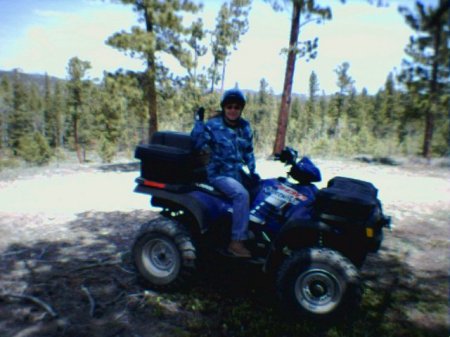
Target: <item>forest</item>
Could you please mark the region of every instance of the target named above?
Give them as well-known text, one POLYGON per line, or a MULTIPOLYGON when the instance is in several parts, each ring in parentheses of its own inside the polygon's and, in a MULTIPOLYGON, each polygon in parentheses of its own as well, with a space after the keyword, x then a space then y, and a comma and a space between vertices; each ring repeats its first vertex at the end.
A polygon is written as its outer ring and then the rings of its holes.
MULTIPOLYGON (((232 0, 224 2, 217 16, 215 29, 208 31, 203 26, 200 13, 197 20, 188 26, 183 23, 183 13, 198 13, 202 6, 189 1, 177 1, 165 2, 120 0, 125 5, 130 5, 143 19, 128 31, 118 32, 108 38, 107 44, 131 56, 141 58, 146 63, 146 71, 136 72, 122 70, 112 73, 105 72, 101 80, 93 80, 88 77, 90 62, 74 56, 67 62, 67 79, 56 79, 46 75, 38 82, 18 69, 0 73, 0 169, 22 165, 46 165, 56 160, 63 161, 72 156, 81 163, 100 159, 104 163, 112 162, 119 154, 132 158, 136 144, 147 142, 152 133, 158 130, 191 131, 195 109, 203 105, 210 116, 217 113, 227 62, 249 26, 248 15, 251 10, 251 0, 232 0), (169 54, 177 59, 186 71, 186 75, 180 76, 173 73, 162 60, 162 54, 169 54), (199 61, 208 51, 213 54, 213 62, 208 69, 199 69, 199 61)), ((336 65, 335 72, 338 92, 326 96, 320 86, 320 80, 314 71, 309 75, 309 91, 307 95, 291 93, 293 69, 289 68, 289 58, 294 64, 304 58, 315 58, 318 41, 300 41, 297 35, 286 50, 288 62, 285 84, 282 95, 276 95, 267 80, 261 77, 259 90, 244 90, 249 100, 243 116, 252 123, 256 153, 261 156, 272 155, 276 151, 275 140, 281 136, 284 144, 292 146, 302 154, 326 156, 344 156, 366 155, 379 158, 390 157, 423 157, 427 159, 449 156, 450 143, 449 120, 449 17, 448 2, 441 0, 437 7, 424 6, 419 1, 413 9, 399 8, 400 13, 415 32, 405 50, 405 56, 398 74, 388 73, 383 87, 375 95, 369 95, 366 89, 356 91, 349 62, 336 65), (285 133, 279 127, 282 113, 288 120, 285 133)), ((314 1, 294 1, 288 10, 307 18, 330 19, 331 9, 319 7, 314 1)), ((275 10, 282 10, 276 1, 272 1, 275 10)), ((292 15, 292 29, 295 29, 295 15, 292 15)))

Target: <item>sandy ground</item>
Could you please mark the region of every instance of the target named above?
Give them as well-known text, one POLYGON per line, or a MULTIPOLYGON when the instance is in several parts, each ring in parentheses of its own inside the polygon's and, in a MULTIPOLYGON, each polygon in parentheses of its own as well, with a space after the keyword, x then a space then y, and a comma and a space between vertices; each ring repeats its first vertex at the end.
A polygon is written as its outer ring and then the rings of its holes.
MULTIPOLYGON (((102 167, 90 167, 71 169, 38 169, 23 175, 16 173, 13 179, 0 179, 0 268, 9 268, 7 273, 4 269, 0 277, 0 290, 15 293, 25 293, 30 285, 23 280, 26 273, 17 268, 17 257, 26 253, 29 247, 33 247, 34 257, 44 258, 51 252, 51 243, 62 242, 74 249, 63 254, 77 254, 77 248, 70 246, 76 242, 92 246, 101 242, 101 257, 106 259, 117 253, 117 247, 127 245, 141 223, 154 216, 147 197, 133 192, 134 180, 138 176, 137 165, 113 165, 102 167)), ((378 259, 394 257, 402 262, 402 275, 396 276, 395 281, 412 287, 411 282, 422 282, 425 291, 433 291, 441 303, 445 303, 448 294, 450 195, 450 169, 422 166, 385 166, 352 161, 317 160, 316 164, 321 168, 323 181, 317 185, 321 188, 332 176, 346 176, 371 181, 379 190, 379 197, 383 203, 385 213, 393 218, 393 230, 387 233, 380 256, 368 261, 367 279, 382 277, 377 268, 378 259)), ((423 325, 448 326, 446 310, 439 307, 433 312, 419 312, 411 306, 405 315, 413 321, 421 320, 423 325)), ((263 179, 284 174, 283 164, 259 160, 256 167, 263 179)), ((98 261, 99 255, 93 252, 78 258, 84 261, 91 259, 98 261)), ((8 331, 7 323, 0 323, 0 331, 8 331)), ((387 282, 393 282, 392 275, 383 275, 387 282)), ((2 312, 0 303, 0 318, 9 316, 2 312)))

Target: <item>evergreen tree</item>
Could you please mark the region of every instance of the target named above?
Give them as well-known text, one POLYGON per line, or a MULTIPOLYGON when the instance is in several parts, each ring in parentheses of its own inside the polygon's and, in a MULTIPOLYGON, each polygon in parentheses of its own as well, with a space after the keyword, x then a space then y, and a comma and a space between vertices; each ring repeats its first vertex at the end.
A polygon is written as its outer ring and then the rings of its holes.
POLYGON ((52 124, 53 107, 51 87, 49 76, 45 74, 44 90, 43 107, 43 133, 52 147, 55 147, 56 141, 56 137, 54 133, 54 128, 52 124))
POLYGON ((298 96, 294 96, 290 109, 290 117, 289 121, 291 127, 287 131, 287 144, 294 144, 298 143, 305 144, 308 137, 308 131, 307 114, 298 96))
POLYGON ((414 12, 405 7, 399 8, 409 26, 415 30, 416 35, 410 38, 410 42, 405 51, 409 57, 403 63, 403 69, 400 79, 407 85, 408 90, 421 96, 423 101, 423 114, 425 118, 425 128, 422 155, 427 158, 431 158, 433 136, 436 128, 436 118, 444 123, 437 124, 441 126, 447 121, 447 129, 444 133, 448 133, 448 106, 443 105, 448 102, 450 70, 449 39, 450 41, 450 7, 447 0, 440 0, 438 7, 434 8, 430 6, 426 7, 423 3, 417 0, 414 12))
POLYGON ((23 135, 19 140, 17 150, 18 155, 25 160, 25 161, 35 165, 43 165, 49 163, 52 155, 51 149, 45 137, 39 132, 35 131, 35 132, 28 134, 23 135))
POLYGON ((349 121, 352 135, 355 140, 355 153, 373 153, 375 146, 375 139, 372 131, 374 127, 374 116, 378 116, 378 113, 374 111, 373 103, 371 98, 368 93, 366 88, 363 89, 360 95, 352 95, 349 116, 351 116, 351 120, 349 121))
POLYGON ((49 141, 50 145, 56 148, 60 148, 64 145, 65 123, 67 110, 65 93, 63 84, 59 81, 54 84, 54 91, 53 95, 51 99, 49 113, 47 123, 47 129, 49 141))
POLYGON ((403 152, 408 155, 415 155, 420 154, 423 147, 423 133, 420 131, 424 129, 424 122, 422 116, 422 112, 426 103, 417 92, 414 91, 414 87, 412 87, 406 92, 402 92, 400 95, 400 103, 403 108, 402 113, 399 119, 399 127, 398 131, 399 143, 403 152), (421 141, 418 140, 422 137, 421 141))
MULTIPOLYGON (((299 42, 299 35, 301 27, 311 22, 321 23, 324 20, 331 19, 331 10, 327 7, 320 7, 315 0, 291 0, 286 2, 292 4, 292 13, 289 46, 287 49, 287 60, 281 105, 278 119, 276 136, 273 153, 279 153, 284 148, 290 107, 293 79, 295 68, 296 59, 303 57, 315 58, 317 54, 318 39, 310 40, 303 42, 299 42), (305 22, 300 22, 302 17, 305 22)), ((271 0, 272 6, 276 11, 284 7, 277 1, 271 0)))
POLYGON ((268 83, 265 79, 261 79, 259 89, 255 95, 247 94, 248 101, 244 112, 246 117, 251 122, 254 134, 254 138, 255 152, 269 154, 275 135, 275 131, 273 127, 275 123, 276 99, 274 94, 268 83))
POLYGON ((214 57, 211 79, 211 92, 214 92, 214 86, 218 78, 218 67, 222 64, 221 89, 222 93, 224 89, 224 84, 227 58, 231 55, 230 49, 231 47, 235 49, 240 40, 240 36, 246 33, 248 29, 248 20, 247 18, 250 10, 251 0, 231 0, 228 4, 228 2, 223 3, 216 19, 216 27, 213 33, 212 49, 213 59, 214 57))
POLYGON ((390 144, 390 147, 395 146, 398 141, 399 135, 398 131, 399 127, 399 122, 402 111, 401 113, 400 95, 395 88, 394 78, 392 74, 389 74, 384 87, 377 95, 379 100, 378 108, 375 112, 374 116, 374 135, 379 139, 383 139, 385 144, 390 144))
POLYGON ((107 77, 104 78, 102 90, 98 94, 98 100, 100 101, 99 108, 95 115, 96 132, 98 143, 98 151, 103 161, 108 163, 111 162, 117 151, 120 138, 125 123, 124 116, 125 116, 126 102, 122 94, 122 89, 119 83, 112 77, 107 77))
POLYGON ((338 109, 338 118, 343 112, 347 111, 348 107, 348 99, 355 91, 354 85, 354 81, 349 74, 350 63, 344 62, 334 70, 337 75, 338 79, 336 83, 339 89, 337 93, 338 109))
POLYGON ((21 79, 20 74, 16 69, 13 75, 12 90, 12 94, 8 119, 8 137, 9 145, 15 155, 18 155, 19 142, 21 138, 32 133, 33 129, 33 124, 32 117, 28 109, 28 94, 24 85, 21 79))
POLYGON ((315 105, 317 101, 319 90, 320 92, 320 88, 318 78, 315 72, 313 70, 310 75, 309 82, 309 102, 313 105, 315 105))
POLYGON ((85 78, 87 72, 91 67, 90 62, 81 60, 77 57, 73 57, 69 61, 67 69, 69 78, 67 83, 68 97, 68 104, 70 108, 71 122, 74 145, 79 162, 83 162, 83 158, 81 152, 80 144, 85 140, 81 134, 86 131, 83 127, 90 123, 84 123, 81 126, 82 121, 87 121, 87 88, 88 84, 85 78))
POLYGON ((9 111, 8 106, 12 105, 11 104, 12 98, 12 87, 10 82, 7 76, 3 76, 0 82, 0 154, 3 149, 7 147, 8 143, 8 127, 9 111))
POLYGON ((131 32, 127 32, 123 31, 115 34, 108 39, 107 43, 112 46, 133 56, 137 56, 146 62, 146 69, 143 84, 145 88, 149 119, 148 137, 150 138, 153 133, 158 130, 157 107, 157 80, 167 77, 160 76, 165 70, 159 58, 159 54, 166 53, 176 58, 184 68, 192 67, 192 60, 190 54, 184 46, 184 42, 182 36, 189 34, 189 30, 183 26, 182 17, 182 12, 189 12, 196 13, 201 7, 188 0, 174 0, 170 1, 148 0, 120 0, 121 4, 132 5, 134 10, 139 14, 140 18, 144 23, 144 28, 140 26, 135 26, 131 28, 131 32))
POLYGON ((329 123, 327 119, 328 100, 326 95, 324 91, 323 90, 318 102, 318 108, 319 112, 318 114, 319 118, 318 131, 318 137, 323 138, 327 137, 327 127, 329 123))
POLYGON ((192 65, 192 69, 188 69, 189 72, 191 72, 191 76, 194 80, 194 84, 196 84, 196 81, 198 69, 198 64, 199 58, 205 55, 208 49, 202 42, 205 37, 205 31, 203 27, 203 21, 200 19, 196 19, 198 20, 192 23, 191 29, 191 33, 190 37, 188 41, 189 46, 191 47, 194 53, 194 59, 192 65))
POLYGON ((309 94, 307 103, 305 111, 305 125, 304 127, 308 134, 313 137, 317 137, 319 130, 318 126, 321 124, 320 117, 317 113, 318 95, 320 90, 318 78, 315 72, 313 71, 310 76, 309 81, 309 94))
POLYGON ((353 95, 355 94, 354 81, 349 74, 349 70, 350 66, 346 61, 339 66, 334 70, 338 78, 336 83, 338 87, 339 91, 335 95, 333 100, 335 107, 334 113, 332 114, 332 118, 334 121, 333 131, 332 133, 339 137, 341 132, 342 128, 346 127, 344 120, 347 121, 347 117, 353 117, 349 115, 353 95))
POLYGON ((120 96, 123 101, 124 106, 123 111, 123 118, 126 122, 123 126, 124 130, 122 130, 120 137, 119 145, 127 149, 133 148, 137 143, 141 144, 146 141, 148 133, 148 110, 142 103, 145 97, 145 93, 142 87, 142 77, 132 72, 124 73, 118 72, 114 74, 108 74, 105 76, 114 80, 114 81, 120 89, 120 96))
POLYGON ((31 83, 29 90, 27 108, 32 119, 33 126, 33 130, 45 135, 45 129, 44 112, 43 107, 44 109, 44 103, 43 98, 38 87, 36 83, 31 83))

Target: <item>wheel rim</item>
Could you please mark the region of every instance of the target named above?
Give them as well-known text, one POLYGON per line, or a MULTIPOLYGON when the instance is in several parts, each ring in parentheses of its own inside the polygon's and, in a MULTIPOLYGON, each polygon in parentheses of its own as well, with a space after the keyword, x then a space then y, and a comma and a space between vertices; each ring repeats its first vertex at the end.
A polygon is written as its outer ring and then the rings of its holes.
POLYGON ((313 270, 309 270, 301 274, 297 279, 295 283, 295 296, 300 305, 307 310, 316 314, 323 314, 332 311, 340 303, 343 294, 344 286, 334 275, 327 271, 322 269, 315 269, 313 270))
POLYGON ((179 260, 180 262, 179 254, 175 245, 167 240, 156 238, 146 242, 143 248, 141 258, 144 268, 155 277, 160 278, 165 278, 177 272, 179 268, 179 260))

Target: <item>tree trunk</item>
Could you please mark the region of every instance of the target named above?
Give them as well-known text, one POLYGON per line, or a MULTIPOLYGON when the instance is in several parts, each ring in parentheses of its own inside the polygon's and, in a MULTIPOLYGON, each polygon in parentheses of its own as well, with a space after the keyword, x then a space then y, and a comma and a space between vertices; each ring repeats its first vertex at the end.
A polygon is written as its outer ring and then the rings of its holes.
POLYGON ((299 1, 293 1, 293 13, 292 17, 289 47, 284 84, 281 105, 278 120, 277 130, 275 142, 273 150, 273 154, 279 153, 285 148, 285 143, 291 98, 293 78, 297 53, 296 49, 298 40, 300 23, 301 5, 299 1))
POLYGON ((147 87, 148 92, 147 94, 148 104, 149 120, 148 139, 149 143, 154 132, 158 130, 157 107, 156 89, 154 69, 147 69, 147 78, 148 82, 147 87))
MULTIPOLYGON (((155 60, 154 49, 151 50, 147 55, 146 87, 149 119, 148 141, 149 143, 154 132, 158 131, 157 106, 156 79, 156 64, 155 60)), ((151 14, 145 6, 144 13, 147 33, 153 33, 153 19, 151 14)))
POLYGON ((435 110, 437 105, 438 91, 437 81, 438 75, 439 51, 441 43, 442 22, 437 22, 437 23, 434 29, 433 39, 434 41, 434 55, 433 59, 431 79, 430 84, 430 104, 426 112, 425 119, 425 128, 423 148, 423 156, 429 160, 431 157, 431 148, 434 129, 434 120, 435 110))
POLYGON ((213 71, 211 81, 211 87, 210 92, 213 93, 214 93, 215 87, 216 76, 218 69, 217 71, 218 66, 218 62, 216 58, 214 60, 213 71))
POLYGON ((221 95, 224 91, 224 85, 226 69, 226 57, 223 62, 222 70, 221 87, 221 95))
POLYGON ((83 162, 80 150, 78 132, 78 118, 76 117, 74 117, 73 121, 74 139, 74 144, 77 155, 78 160, 80 164, 83 162))

